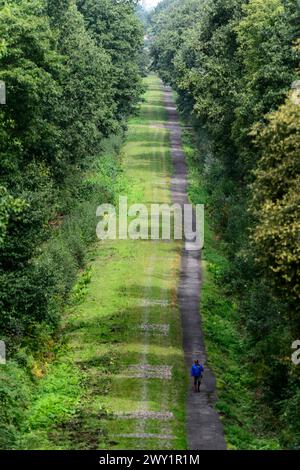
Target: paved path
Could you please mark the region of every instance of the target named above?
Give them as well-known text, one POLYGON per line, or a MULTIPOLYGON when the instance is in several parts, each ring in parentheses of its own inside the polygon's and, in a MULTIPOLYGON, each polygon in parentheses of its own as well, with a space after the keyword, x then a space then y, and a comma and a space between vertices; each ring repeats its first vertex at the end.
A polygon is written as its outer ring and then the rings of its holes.
MULTIPOLYGON (((206 355, 199 308, 199 301, 201 280, 200 251, 187 251, 187 242, 185 242, 182 258, 180 281, 178 292, 179 304, 182 318, 183 338, 186 367, 190 368, 194 359, 198 358, 204 365, 206 362, 206 355)), ((210 369, 205 364, 205 371, 200 394, 193 391, 192 387, 190 387, 187 400, 187 429, 189 450, 225 450, 226 446, 222 425, 218 414, 214 408, 214 403, 216 399, 216 389, 214 376, 210 369)), ((165 103, 168 114, 168 128, 170 132, 171 150, 174 170, 171 181, 171 190, 174 203, 188 204, 187 187, 187 170, 181 140, 181 129, 177 111, 173 100, 172 91, 168 86, 164 88, 165 103)))

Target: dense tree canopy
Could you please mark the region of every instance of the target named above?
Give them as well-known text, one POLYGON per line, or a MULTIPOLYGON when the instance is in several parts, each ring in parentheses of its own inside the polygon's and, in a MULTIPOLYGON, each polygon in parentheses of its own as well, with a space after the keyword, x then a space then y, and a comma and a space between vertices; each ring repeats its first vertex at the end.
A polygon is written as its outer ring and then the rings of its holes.
POLYGON ((289 98, 277 111, 269 115, 267 124, 257 126, 253 132, 257 144, 262 150, 262 156, 255 171, 255 180, 251 186, 253 197, 252 207, 258 220, 254 228, 253 237, 258 260, 274 279, 275 284, 288 298, 292 297, 299 301, 300 295, 300 248, 299 244, 300 226, 300 197, 299 193, 300 181, 300 106, 289 98))
POLYGON ((93 0, 78 0, 77 4, 85 19, 89 29, 98 46, 103 46, 108 53, 111 59, 112 67, 110 71, 110 78, 114 94, 114 99, 117 104, 117 116, 120 121, 129 116, 137 103, 137 99, 140 95, 141 88, 139 78, 139 71, 137 58, 142 46, 142 39, 143 29, 137 17, 133 16, 133 9, 136 3, 134 0, 122 1, 102 0, 100 3, 93 0))
POLYGON ((3 335, 21 338, 37 322, 55 323, 58 318, 59 296, 66 291, 57 286, 57 278, 65 278, 66 289, 70 287, 69 278, 73 261, 79 266, 82 258, 79 240, 72 239, 74 258, 63 273, 64 262, 55 253, 44 256, 42 246, 51 236, 53 229, 70 213, 81 190, 81 174, 102 152, 105 139, 122 131, 126 125, 126 120, 134 110, 141 91, 141 80, 139 68, 140 55, 143 39, 143 28, 135 14, 136 2, 125 0, 86 1, 64 0, 4 0, 0 10, 0 79, 6 81, 7 105, 0 107, 0 138, 1 198, 0 212, 1 244, 0 249, 1 315, 0 326, 3 335), (62 271, 59 276, 55 269, 62 271))

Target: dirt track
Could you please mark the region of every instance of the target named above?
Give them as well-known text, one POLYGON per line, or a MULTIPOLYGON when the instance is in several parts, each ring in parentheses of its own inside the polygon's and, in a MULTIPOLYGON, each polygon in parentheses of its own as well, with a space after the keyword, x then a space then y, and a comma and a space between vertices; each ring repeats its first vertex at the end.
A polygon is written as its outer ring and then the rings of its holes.
MULTIPOLYGON (((225 450, 226 446, 223 430, 219 415, 213 407, 216 400, 216 390, 215 377, 206 364, 206 353, 199 309, 199 304, 201 280, 200 251, 188 251, 188 242, 186 242, 183 250, 178 298, 182 320, 183 339, 186 367, 190 368, 194 359, 198 359, 206 366, 200 394, 193 391, 192 387, 189 388, 187 400, 187 433, 189 450, 225 450)), ((171 187, 173 202, 183 205, 188 203, 187 188, 187 169, 181 141, 181 129, 178 114, 173 100, 172 91, 169 87, 164 87, 164 94, 165 103, 168 114, 168 128, 170 132, 171 150, 173 165, 173 173, 171 181, 171 187)))

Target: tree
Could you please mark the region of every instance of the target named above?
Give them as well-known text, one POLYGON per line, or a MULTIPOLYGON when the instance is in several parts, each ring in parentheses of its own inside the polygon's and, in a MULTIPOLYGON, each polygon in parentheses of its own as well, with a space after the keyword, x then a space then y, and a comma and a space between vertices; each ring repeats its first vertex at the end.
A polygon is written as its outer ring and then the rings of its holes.
POLYGON ((256 259, 263 266, 266 273, 274 282, 276 289, 280 289, 286 299, 299 301, 300 295, 300 248, 299 244, 300 230, 300 197, 299 193, 300 179, 300 109, 299 104, 293 102, 290 97, 277 111, 269 114, 267 123, 256 126, 253 132, 256 144, 262 154, 254 173, 255 179, 251 187, 252 191, 252 209, 257 221, 253 229, 253 239, 256 259))
POLYGON ((117 105, 115 117, 119 122, 125 119, 132 113, 135 108, 142 89, 139 68, 139 54, 141 53, 143 45, 143 27, 135 12, 136 1, 132 0, 102 0, 100 3, 93 0, 78 0, 77 3, 80 11, 84 17, 88 28, 99 45, 103 46, 105 50, 111 58, 112 67, 110 77, 114 93, 114 100, 117 105))
POLYGON ((293 46, 299 32, 299 7, 296 1, 284 0, 251 0, 243 8, 245 17, 236 25, 236 31, 238 36, 239 52, 243 65, 243 72, 235 113, 236 117, 233 129, 233 136, 239 148, 240 160, 240 172, 247 177, 256 162, 256 152, 251 142, 250 132, 252 125, 264 115, 275 109, 283 102, 292 82, 296 79, 295 69, 300 56, 293 46))
MULTIPOLYGON (((107 0, 100 2, 89 0, 91 11, 98 12, 100 16, 91 18, 95 31, 78 8, 75 0, 7 0, 0 8, 0 79, 5 80, 7 91, 7 105, 0 108, 0 170, 1 201, 0 212, 1 226, 0 269, 1 287, 0 304, 2 313, 0 326, 2 333, 12 338, 23 338, 35 324, 45 323, 52 326, 57 323, 62 300, 71 286, 76 268, 82 261, 81 238, 73 243, 73 253, 65 251, 65 265, 57 254, 48 252, 46 246, 53 233, 54 221, 65 219, 81 195, 83 173, 102 152, 105 140, 114 133, 121 134, 138 99, 141 88, 141 78, 137 61, 142 41, 142 27, 135 13, 135 2, 107 0)), ((89 188, 91 198, 93 189, 89 188)))

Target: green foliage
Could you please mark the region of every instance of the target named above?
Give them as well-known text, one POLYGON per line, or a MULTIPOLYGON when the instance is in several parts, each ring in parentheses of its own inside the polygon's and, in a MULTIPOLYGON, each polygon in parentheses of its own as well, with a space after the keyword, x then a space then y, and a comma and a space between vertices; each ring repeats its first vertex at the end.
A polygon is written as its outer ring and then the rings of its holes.
POLYGON ((21 213, 25 205, 24 201, 20 199, 15 199, 9 195, 5 187, 0 186, 0 243, 1 245, 4 241, 9 220, 9 218, 13 215, 15 216, 21 213))
POLYGON ((137 4, 136 8, 137 14, 137 15, 143 24, 145 29, 147 27, 150 20, 150 14, 141 4, 137 4))
MULTIPOLYGON (((151 50, 153 61, 153 67, 158 70, 163 80, 171 84, 174 88, 178 88, 177 75, 174 60, 183 43, 183 39, 187 31, 194 21, 198 16, 199 8, 199 2, 196 0, 189 0, 184 2, 177 1, 169 2, 162 2, 154 12, 152 19, 152 26, 154 38, 151 46, 151 50)), ((190 51, 193 58, 193 51, 190 51)))
POLYGON ((89 30, 98 45, 102 45, 111 58, 112 66, 110 73, 110 81, 113 91, 114 100, 117 105, 116 114, 116 118, 121 121, 129 116, 135 108, 142 90, 140 73, 138 63, 139 57, 143 44, 143 28, 135 13, 136 0, 121 0, 117 2, 110 0, 102 0, 100 3, 93 0, 77 0, 79 10, 83 15, 89 30))
POLYGON ((87 269, 81 276, 78 281, 73 287, 71 294, 71 301, 76 302, 74 303, 78 304, 83 301, 87 293, 87 288, 91 280, 91 270, 87 269))
POLYGON ((47 375, 40 382, 39 386, 36 390, 38 399, 33 401, 34 405, 30 407, 30 415, 27 421, 29 427, 32 431, 36 428, 49 428, 54 421, 58 423, 70 417, 79 398, 80 386, 80 373, 74 374, 74 367, 69 364, 54 364, 49 367, 47 375), (38 393, 41 389, 42 394, 38 393))
MULTIPOLYGON (((7 0, 0 8, 0 32, 1 38, 0 79, 6 81, 7 105, 1 107, 0 120, 1 189, 0 222, 0 267, 1 289, 0 302, 2 314, 0 330, 13 341, 21 340, 32 323, 45 321, 52 325, 57 324, 61 302, 66 296, 75 278, 76 269, 84 267, 86 245, 95 239, 95 209, 104 199, 113 200, 119 181, 120 167, 115 148, 107 149, 108 138, 114 133, 121 136, 127 118, 132 112, 141 90, 141 79, 139 73, 139 56, 142 39, 142 28, 135 15, 134 2, 89 2, 88 8, 97 12, 96 22, 100 29, 95 30, 73 0, 37 0, 21 1, 7 0), (97 180, 89 180, 89 174, 97 174, 97 180)), ((120 148, 119 136, 114 145, 120 148)))
POLYGON ((0 416, 2 425, 0 431, 0 449, 17 449, 19 432, 24 418, 24 410, 32 398, 32 393, 30 381, 24 369, 20 368, 16 362, 10 361, 10 363, 0 368, 0 416))
POLYGON ((253 147, 249 133, 253 124, 284 101, 286 93, 296 78, 295 69, 299 60, 299 55, 296 49, 292 47, 293 43, 299 35, 298 23, 300 18, 300 9, 297 1, 283 0, 251 0, 243 9, 245 15, 236 27, 238 46, 238 52, 243 64, 243 73, 241 79, 241 88, 238 95, 235 113, 236 118, 233 127, 233 135, 238 145, 241 171, 245 174, 253 167, 256 160, 256 153, 253 147))
POLYGON ((262 156, 255 171, 255 180, 252 186, 252 196, 253 200, 252 207, 257 220, 253 233, 254 246, 257 259, 274 279, 275 285, 288 297, 299 301, 300 295, 300 249, 299 245, 300 227, 300 201, 299 197, 300 171, 299 157, 300 151, 300 106, 288 98, 285 104, 281 106, 279 110, 269 115, 267 124, 257 126, 253 133, 257 145, 262 156))

